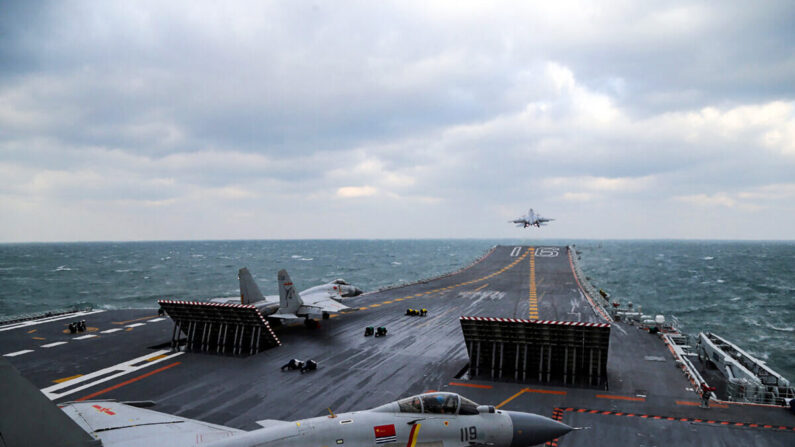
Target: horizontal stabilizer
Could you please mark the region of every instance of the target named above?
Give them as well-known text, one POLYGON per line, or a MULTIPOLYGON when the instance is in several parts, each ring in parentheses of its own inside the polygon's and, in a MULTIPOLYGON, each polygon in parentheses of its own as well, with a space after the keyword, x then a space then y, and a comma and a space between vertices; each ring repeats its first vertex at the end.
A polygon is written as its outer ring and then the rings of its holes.
POLYGON ((132 445, 197 445, 227 438, 243 432, 236 429, 189 419, 127 405, 113 401, 87 401, 70 403, 63 406, 63 412, 74 420, 85 430, 103 441, 104 447, 112 447, 117 444, 132 445))

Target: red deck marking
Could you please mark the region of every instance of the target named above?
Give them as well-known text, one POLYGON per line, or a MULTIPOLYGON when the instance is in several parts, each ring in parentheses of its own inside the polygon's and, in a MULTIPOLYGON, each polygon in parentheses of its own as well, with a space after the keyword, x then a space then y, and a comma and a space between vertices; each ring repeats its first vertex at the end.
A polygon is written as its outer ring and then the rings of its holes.
POLYGON ((606 399, 621 400, 633 401, 644 402, 646 398, 640 397, 629 396, 609 395, 599 394, 594 397, 606 399))
POLYGON ((725 426, 745 426, 753 428, 760 428, 789 431, 790 430, 795 431, 795 427, 787 426, 762 425, 754 423, 738 422, 711 420, 706 420, 694 418, 693 419, 684 417, 682 418, 670 417, 655 415, 637 415, 630 413, 626 413, 598 410, 591 410, 583 408, 568 408, 564 409, 558 408, 553 413, 553 420, 562 421, 563 415, 566 411, 581 413, 608 415, 613 415, 631 417, 635 416, 646 419, 663 420, 711 424, 725 426))
POLYGON ((566 395, 567 393, 566 391, 550 390, 536 389, 532 389, 526 388, 525 390, 526 392, 535 393, 545 394, 562 395, 566 395))
POLYGON ((699 406, 700 404, 699 402, 691 401, 685 401, 677 400, 676 403, 677 405, 690 406, 699 406))
POLYGON ((458 386, 474 388, 487 389, 491 389, 494 387, 490 385, 488 385, 472 384, 468 383, 450 382, 449 385, 454 386, 458 386))
POLYGON ((75 401, 84 401, 105 393, 127 385, 168 369, 181 364, 181 362, 176 362, 160 368, 146 373, 126 381, 96 392, 80 398, 75 401))

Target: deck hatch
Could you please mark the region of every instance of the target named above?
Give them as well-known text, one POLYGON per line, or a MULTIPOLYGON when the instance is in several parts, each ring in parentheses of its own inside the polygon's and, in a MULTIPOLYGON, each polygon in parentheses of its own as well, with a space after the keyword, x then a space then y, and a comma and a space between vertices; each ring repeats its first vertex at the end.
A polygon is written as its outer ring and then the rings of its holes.
POLYGON ((607 381, 607 359, 611 324, 593 323, 462 316, 460 322, 470 360, 469 376, 473 378, 485 378, 526 383, 543 383, 603 387, 607 381))

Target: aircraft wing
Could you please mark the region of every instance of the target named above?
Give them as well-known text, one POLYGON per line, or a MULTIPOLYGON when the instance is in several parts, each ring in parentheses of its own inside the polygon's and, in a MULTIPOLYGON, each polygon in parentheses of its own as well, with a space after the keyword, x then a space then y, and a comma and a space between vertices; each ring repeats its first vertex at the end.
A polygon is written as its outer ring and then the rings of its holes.
POLYGON ((166 414, 113 401, 89 401, 64 404, 62 410, 91 436, 102 441, 104 447, 124 447, 160 445, 199 445, 227 438, 245 432, 232 428, 166 414))
POLYGON ((323 291, 319 291, 319 292, 306 295, 301 295, 304 307, 313 308, 323 312, 336 313, 352 310, 359 310, 357 309, 353 309, 331 298, 327 292, 323 291))

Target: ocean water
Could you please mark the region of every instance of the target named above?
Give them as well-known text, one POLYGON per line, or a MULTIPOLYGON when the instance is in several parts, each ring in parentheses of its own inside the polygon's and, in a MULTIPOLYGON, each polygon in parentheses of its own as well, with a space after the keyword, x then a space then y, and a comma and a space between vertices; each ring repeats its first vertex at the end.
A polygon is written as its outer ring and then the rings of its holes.
MULTIPOLYGON (((154 307, 158 298, 206 298, 238 295, 237 269, 248 266, 264 293, 274 295, 276 288, 275 271, 286 267, 299 290, 340 277, 367 291, 447 273, 468 265, 496 244, 564 245, 573 241, 489 240, 298 240, 294 241, 219 241, 27 244, 0 244, 0 320, 15 315, 76 306, 112 309, 154 307)), ((706 330, 722 335, 763 360, 793 381, 795 376, 795 242, 633 241, 580 241, 574 241, 582 266, 592 283, 622 301, 631 301, 646 313, 677 317, 684 332, 693 333, 706 330)))

